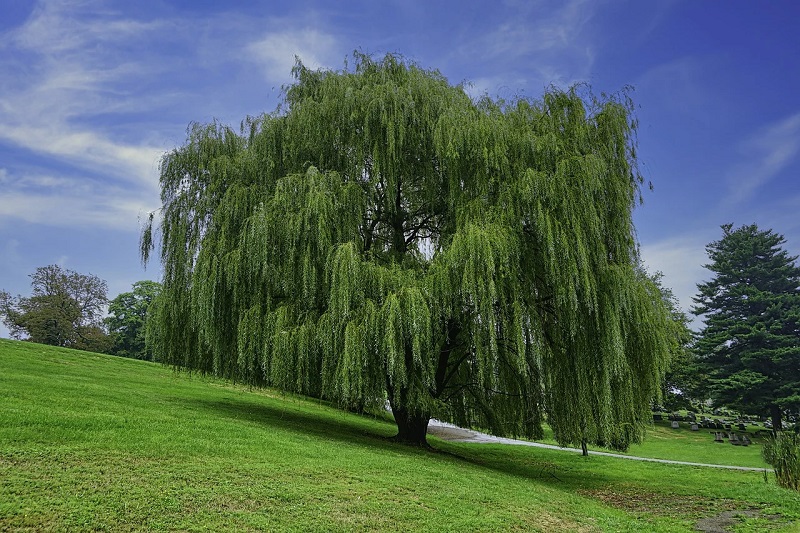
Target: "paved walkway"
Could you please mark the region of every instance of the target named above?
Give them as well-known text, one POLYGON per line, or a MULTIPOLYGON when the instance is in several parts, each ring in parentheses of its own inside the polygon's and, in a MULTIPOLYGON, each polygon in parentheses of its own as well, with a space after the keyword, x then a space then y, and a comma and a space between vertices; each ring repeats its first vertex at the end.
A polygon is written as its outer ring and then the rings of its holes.
MULTIPOLYGON (((429 422, 428 433, 443 439, 456 442, 487 444, 491 443, 537 447, 576 453, 583 453, 580 449, 564 447, 528 441, 498 437, 462 428, 433 419, 429 422)), ((763 472, 765 469, 771 473, 772 469, 700 463, 641 457, 598 451, 590 451, 590 455, 604 456, 639 461, 726 469, 763 472)))

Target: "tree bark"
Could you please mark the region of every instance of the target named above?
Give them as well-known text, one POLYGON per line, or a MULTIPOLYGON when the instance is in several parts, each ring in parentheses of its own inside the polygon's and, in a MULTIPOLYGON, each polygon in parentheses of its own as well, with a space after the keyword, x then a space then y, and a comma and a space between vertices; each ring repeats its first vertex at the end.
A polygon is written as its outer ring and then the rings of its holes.
POLYGON ((398 427, 398 433, 394 438, 395 441, 410 445, 428 447, 426 437, 428 424, 430 419, 428 416, 420 415, 411 415, 407 413, 402 412, 393 414, 398 427))
POLYGON ((453 367, 450 368, 451 362, 450 357, 453 352, 458 346, 458 339, 461 329, 457 322, 449 318, 447 325, 447 338, 440 350, 435 377, 435 388, 432 392, 432 396, 437 399, 441 397, 447 387, 448 383, 458 369, 458 365, 461 364, 462 360, 457 360, 453 362, 453 367))
POLYGON ((588 439, 586 435, 587 427, 587 421, 585 417, 581 421, 581 434, 582 432, 581 444, 582 456, 588 457, 588 439))
POLYGON ((429 415, 422 413, 413 413, 403 408, 392 406, 392 410, 394 418, 398 428, 398 432, 394 439, 397 442, 417 446, 428 447, 426 437, 428 424, 430 419, 429 415))
POLYGON ((782 430, 782 412, 779 406, 773 404, 770 408, 770 414, 772 421, 773 428, 772 429, 773 433, 776 433, 782 430))

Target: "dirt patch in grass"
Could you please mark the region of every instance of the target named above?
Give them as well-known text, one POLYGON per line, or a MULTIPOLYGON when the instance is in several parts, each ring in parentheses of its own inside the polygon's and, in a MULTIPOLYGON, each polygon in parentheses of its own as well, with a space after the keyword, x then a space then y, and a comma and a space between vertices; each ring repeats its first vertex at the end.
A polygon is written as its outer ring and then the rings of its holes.
POLYGON ((785 524, 780 515, 770 514, 762 514, 761 510, 751 504, 732 499, 718 498, 709 498, 693 495, 683 495, 644 491, 639 489, 627 488, 622 490, 609 488, 579 491, 584 495, 597 499, 608 505, 628 512, 673 517, 682 520, 688 519, 696 522, 695 526, 697 530, 709 533, 723 533, 732 531, 732 527, 746 520, 753 526, 757 525, 759 530, 769 530, 785 524))
POLYGON ((755 518, 759 516, 759 511, 755 510, 746 510, 742 511, 725 511, 716 516, 701 519, 696 523, 696 530, 708 533, 724 533, 730 531, 731 527, 738 523, 740 518, 755 518))
POLYGON ((674 515, 687 516, 697 515, 702 516, 714 515, 723 511, 730 511, 741 507, 741 502, 732 499, 710 498, 694 495, 680 495, 657 492, 644 491, 639 488, 612 488, 608 487, 603 489, 581 490, 582 494, 599 500, 610 506, 630 512, 640 512, 666 516, 674 515))

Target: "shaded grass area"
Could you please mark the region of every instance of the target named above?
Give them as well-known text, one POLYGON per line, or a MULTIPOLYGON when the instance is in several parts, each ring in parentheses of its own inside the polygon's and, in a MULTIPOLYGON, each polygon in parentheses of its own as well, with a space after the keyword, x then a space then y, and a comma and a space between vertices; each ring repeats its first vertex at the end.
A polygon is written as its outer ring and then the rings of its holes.
POLYGON ((551 450, 494 445, 458 444, 430 438, 434 451, 404 447, 386 439, 396 432, 389 420, 346 414, 317 401, 252 390, 216 380, 174 373, 160 365, 0 339, 0 530, 244 530, 352 531, 353 530, 692 531, 698 520, 732 510, 758 510, 760 514, 736 521, 742 530, 792 529, 800 514, 800 495, 764 482, 762 474, 632 462, 595 456, 586 458, 551 450))

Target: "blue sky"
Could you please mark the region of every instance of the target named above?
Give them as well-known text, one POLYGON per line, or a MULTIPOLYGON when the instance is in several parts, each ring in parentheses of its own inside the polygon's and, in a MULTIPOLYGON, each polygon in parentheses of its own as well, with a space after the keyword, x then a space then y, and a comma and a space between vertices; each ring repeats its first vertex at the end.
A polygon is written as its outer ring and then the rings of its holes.
POLYGON ((143 269, 138 256, 139 220, 159 205, 157 169, 160 155, 183 142, 188 123, 214 120, 237 126, 244 117, 275 109, 297 54, 307 66, 341 68, 354 49, 379 54, 398 52, 427 68, 437 68, 453 83, 470 80, 473 94, 540 96, 545 86, 589 82, 596 92, 613 92, 632 84, 640 121, 639 154, 644 177, 654 184, 634 214, 643 257, 651 269, 661 271, 687 310, 699 282, 707 279, 705 245, 721 236, 720 224, 757 224, 785 235, 791 253, 800 254, 800 3, 793 1, 501 1, 234 1, 202 0, 180 1, 54 0, 31 2, 0 0, 0 221, 0 287, 14 294, 29 294, 29 273, 51 263, 108 280, 110 298, 129 289, 135 280, 159 278, 158 263, 143 269))

